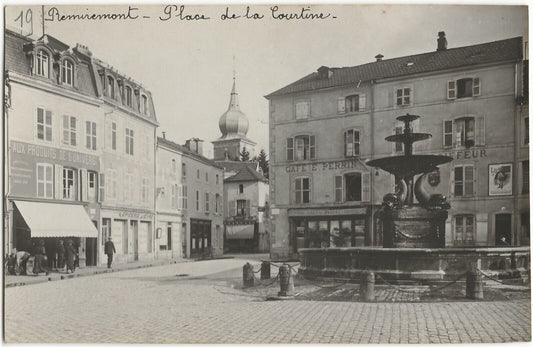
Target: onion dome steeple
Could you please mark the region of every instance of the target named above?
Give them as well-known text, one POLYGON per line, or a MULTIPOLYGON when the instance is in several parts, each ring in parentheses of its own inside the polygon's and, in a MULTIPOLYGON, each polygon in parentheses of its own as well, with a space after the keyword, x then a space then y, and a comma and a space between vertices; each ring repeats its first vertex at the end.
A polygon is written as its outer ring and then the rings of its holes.
POLYGON ((240 110, 238 98, 238 94, 236 91, 235 75, 234 73, 233 81, 233 85, 230 98, 228 109, 220 118, 219 123, 219 128, 222 134, 222 138, 233 138, 237 137, 241 138, 245 138, 249 127, 249 122, 246 115, 240 110))

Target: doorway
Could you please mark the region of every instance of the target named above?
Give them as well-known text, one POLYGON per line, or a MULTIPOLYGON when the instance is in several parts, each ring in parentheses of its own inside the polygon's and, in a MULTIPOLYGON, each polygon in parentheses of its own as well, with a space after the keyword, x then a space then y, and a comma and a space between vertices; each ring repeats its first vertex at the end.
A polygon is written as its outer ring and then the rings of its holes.
POLYGON ((140 260, 139 259, 139 252, 138 248, 139 244, 138 239, 138 225, 136 220, 131 220, 130 222, 130 226, 132 230, 133 238, 133 249, 134 261, 140 260))
POLYGON ((510 246, 512 243, 511 231, 512 229, 512 218, 511 214, 504 213, 506 214, 499 214, 495 215, 495 245, 500 246, 510 246))

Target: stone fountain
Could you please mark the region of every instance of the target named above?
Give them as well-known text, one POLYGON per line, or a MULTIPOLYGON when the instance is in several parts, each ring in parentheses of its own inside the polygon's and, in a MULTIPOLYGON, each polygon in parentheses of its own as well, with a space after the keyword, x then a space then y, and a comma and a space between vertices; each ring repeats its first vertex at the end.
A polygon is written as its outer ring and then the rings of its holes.
POLYGON ((395 176, 398 188, 396 192, 387 194, 383 198, 382 208, 376 214, 376 219, 381 222, 383 234, 383 247, 308 248, 299 250, 300 262, 299 273, 308 278, 324 277, 344 278, 357 280, 366 270, 376 273, 376 281, 384 280, 398 283, 409 282, 430 282, 453 281, 476 268, 481 269, 499 278, 529 276, 530 262, 530 247, 445 247, 445 224, 450 206, 445 196, 438 194, 429 195, 423 186, 430 174, 437 171, 439 166, 453 161, 451 157, 440 155, 423 155, 413 154, 413 143, 429 139, 431 134, 413 132, 412 122, 421 117, 407 114, 396 118, 405 125, 403 133, 389 136, 385 140, 404 144, 404 155, 388 157, 367 161, 367 165, 387 171, 395 176))
POLYGON ((411 126, 412 122, 420 118, 419 116, 407 114, 396 118, 404 123, 404 133, 390 136, 385 139, 390 142, 398 142, 403 144, 404 155, 377 159, 365 163, 369 166, 380 168, 394 175, 398 184, 398 191, 394 194, 388 194, 384 197, 383 207, 378 216, 383 224, 383 246, 387 248, 418 248, 425 247, 434 248, 445 247, 445 224, 450 206, 446 201, 446 197, 440 194, 429 195, 424 189, 423 184, 428 174, 438 170, 438 166, 450 162, 453 158, 441 155, 413 155, 413 143, 429 139, 432 134, 422 133, 414 133, 411 126), (414 196, 418 201, 420 205, 414 205, 414 196), (420 175, 415 183, 413 177, 420 175))

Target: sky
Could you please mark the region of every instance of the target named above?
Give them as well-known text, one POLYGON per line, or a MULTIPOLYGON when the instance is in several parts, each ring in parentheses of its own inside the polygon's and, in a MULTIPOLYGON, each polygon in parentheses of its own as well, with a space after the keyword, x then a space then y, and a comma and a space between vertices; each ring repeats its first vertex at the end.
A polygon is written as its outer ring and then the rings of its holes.
MULTIPOLYGON (((78 43, 88 46, 94 55, 140 83, 152 93, 159 125, 158 135, 165 130, 167 138, 181 144, 188 138, 198 137, 209 143, 221 136, 217 121, 228 108, 234 70, 241 109, 248 117, 250 125, 247 137, 258 143, 257 150, 264 149, 268 154, 268 102, 264 96, 315 71, 322 65, 331 67, 352 66, 372 62, 376 54, 384 54, 384 59, 433 51, 437 48, 437 32, 445 31, 450 48, 521 36, 528 42, 528 15, 526 6, 434 5, 318 5, 304 6, 304 13, 324 14, 325 19, 287 19, 273 18, 272 5, 251 4, 249 14, 264 15, 262 19, 243 18, 247 5, 238 4, 229 5, 228 14, 242 15, 240 18, 221 20, 227 6, 203 6, 185 5, 183 15, 202 15, 211 19, 190 21, 168 16, 167 4, 146 6, 136 4, 132 16, 139 15, 135 20, 56 20, 46 20, 44 31, 73 47, 78 43)), ((29 35, 33 26, 33 39, 42 36, 41 6, 27 6, 6 7, 5 26, 29 35), (21 10, 25 20, 21 23, 21 10)), ((60 14, 128 13, 128 4, 115 6, 55 6, 60 14)), ((274 14, 277 18, 281 13, 301 13, 302 6, 280 5, 274 14)), ((53 5, 45 5, 45 18, 50 18, 49 13, 53 5)))

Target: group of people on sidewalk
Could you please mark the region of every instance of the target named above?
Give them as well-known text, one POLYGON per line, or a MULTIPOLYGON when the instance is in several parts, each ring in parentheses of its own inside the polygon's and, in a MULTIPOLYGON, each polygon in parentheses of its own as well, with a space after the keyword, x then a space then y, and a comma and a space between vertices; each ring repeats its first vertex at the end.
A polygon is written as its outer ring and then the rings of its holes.
MULTIPOLYGON (((74 273, 76 268, 76 262, 78 258, 78 253, 71 239, 67 240, 65 245, 63 240, 58 240, 56 245, 51 250, 46 248, 44 239, 34 242, 31 252, 13 249, 11 254, 6 256, 4 263, 6 267, 7 273, 11 273, 15 274, 24 273, 28 274, 27 270, 36 275, 43 273, 47 275, 52 271, 62 271, 66 267, 66 273, 74 273), (32 264, 32 268, 28 265, 28 261, 32 264)), ((107 267, 111 268, 113 260, 113 256, 116 250, 110 236, 104 245, 104 252, 107 256, 107 267)))
POLYGON ((13 268, 18 268, 20 272, 28 274, 28 262, 33 255, 33 260, 31 272, 36 275, 43 273, 47 275, 52 271, 50 270, 61 271, 66 267, 66 273, 74 273, 76 266, 76 260, 78 256, 78 252, 74 246, 72 240, 67 240, 66 247, 63 240, 58 240, 58 244, 54 247, 53 254, 47 252, 44 239, 41 239, 34 243, 31 253, 27 251, 18 251, 14 248, 8 259, 8 263, 10 262, 13 268))

